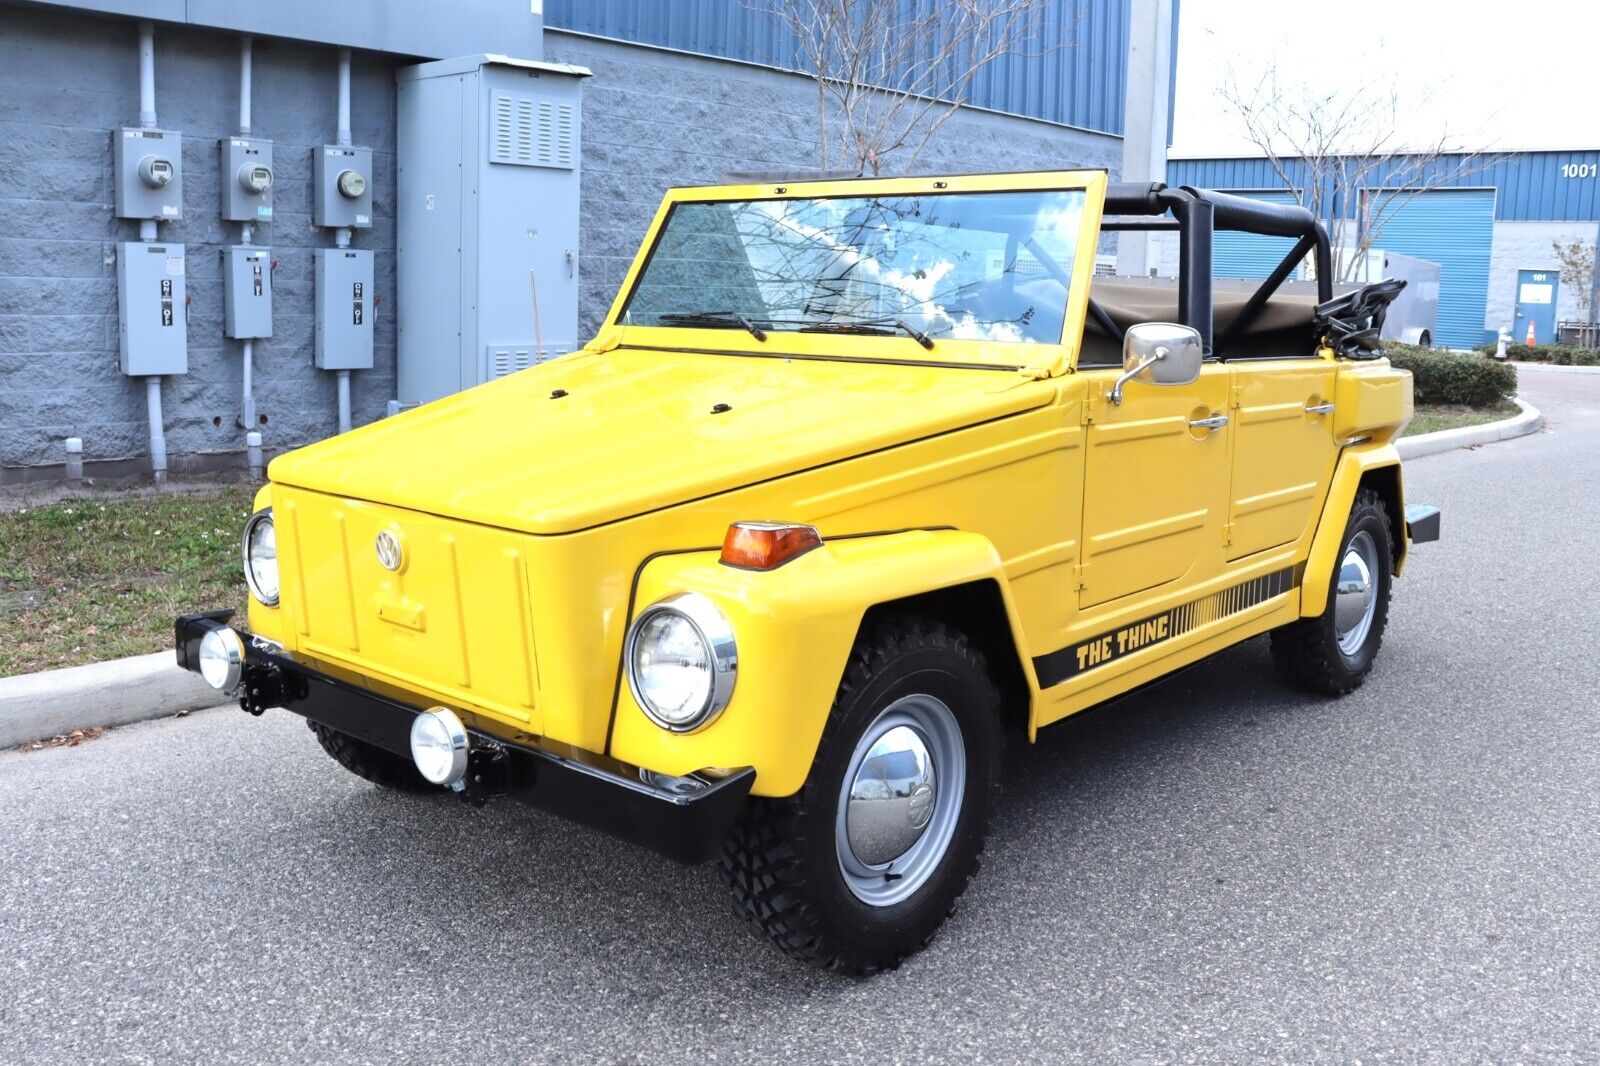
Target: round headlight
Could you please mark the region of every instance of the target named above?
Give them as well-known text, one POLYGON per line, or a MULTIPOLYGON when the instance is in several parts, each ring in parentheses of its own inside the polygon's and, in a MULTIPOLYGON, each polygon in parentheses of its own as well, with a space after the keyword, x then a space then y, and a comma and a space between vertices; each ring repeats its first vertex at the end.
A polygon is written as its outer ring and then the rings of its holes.
POLYGON ((469 742, 465 728, 457 715, 447 708, 439 707, 418 714, 413 722, 410 734, 410 748, 415 765, 425 779, 436 785, 456 786, 464 780, 468 762, 469 742))
POLYGON ((276 549, 275 528, 271 508, 252 515, 245 528, 243 542, 244 569, 251 592, 265 606, 275 606, 279 601, 279 572, 276 549))
POLYGON ((657 724, 671 731, 687 732, 704 726, 726 707, 731 698, 737 667, 737 652, 732 630, 727 618, 704 596, 687 592, 662 601, 646 609, 635 622, 629 636, 625 657, 630 688, 641 709, 657 724))
POLYGON ((213 687, 224 692, 231 692, 237 688, 240 682, 244 652, 242 642, 237 633, 231 628, 224 626, 208 630, 201 639, 198 651, 199 671, 205 681, 213 687))

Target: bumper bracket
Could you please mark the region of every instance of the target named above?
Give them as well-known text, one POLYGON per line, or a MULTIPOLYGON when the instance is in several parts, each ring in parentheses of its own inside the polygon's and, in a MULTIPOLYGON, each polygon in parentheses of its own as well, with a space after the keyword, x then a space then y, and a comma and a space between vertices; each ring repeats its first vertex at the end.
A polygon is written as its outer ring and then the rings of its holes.
MULTIPOLYGON (((478 805, 501 794, 640 845, 683 863, 698 863, 712 858, 745 805, 756 776, 751 767, 668 777, 589 751, 491 727, 478 718, 468 728, 471 748, 463 797, 478 805)), ((423 709, 312 669, 268 642, 241 632, 246 654, 238 694, 243 710, 258 716, 271 707, 279 707, 410 760, 411 723, 423 709)), ((228 626, 231 611, 184 615, 174 624, 178 665, 199 672, 198 645, 207 630, 228 626)))

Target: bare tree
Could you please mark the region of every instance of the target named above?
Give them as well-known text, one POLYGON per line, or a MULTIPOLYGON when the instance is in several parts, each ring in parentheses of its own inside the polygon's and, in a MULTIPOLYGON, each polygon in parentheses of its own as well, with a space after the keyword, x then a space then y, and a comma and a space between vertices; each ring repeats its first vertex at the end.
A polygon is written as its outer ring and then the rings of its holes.
POLYGON ((1284 85, 1273 65, 1253 84, 1227 78, 1219 92, 1224 106, 1238 117, 1249 140, 1266 158, 1279 181, 1298 203, 1329 224, 1335 248, 1335 281, 1350 281, 1391 220, 1417 195, 1457 183, 1494 165, 1495 157, 1455 147, 1447 133, 1420 145, 1402 145, 1395 130, 1403 107, 1396 88, 1366 83, 1352 92, 1318 92, 1305 85, 1284 85))
POLYGON ((888 157, 902 152, 901 169, 910 169, 939 129, 967 102, 975 77, 991 62, 1007 54, 1032 54, 1022 48, 1034 35, 1045 0, 752 0, 753 5, 776 16, 798 43, 800 63, 815 77, 822 168, 843 164, 861 174, 880 174, 888 157))
POLYGON ((1555 240, 1552 244, 1553 251, 1560 265, 1560 274, 1562 282, 1577 288, 1583 295, 1587 325, 1596 325, 1596 284, 1600 279, 1597 275, 1597 251, 1595 243, 1578 240, 1567 242, 1555 240))

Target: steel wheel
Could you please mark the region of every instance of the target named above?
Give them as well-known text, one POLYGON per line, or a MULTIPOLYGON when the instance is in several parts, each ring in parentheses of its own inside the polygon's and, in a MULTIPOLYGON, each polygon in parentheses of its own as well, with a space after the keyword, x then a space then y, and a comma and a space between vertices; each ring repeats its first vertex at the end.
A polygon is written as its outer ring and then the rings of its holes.
POLYGON ((859 739, 843 779, 835 822, 835 849, 845 884, 858 901, 877 907, 894 906, 917 892, 942 862, 958 822, 966 782, 966 754, 960 726, 947 704, 929 694, 903 696, 884 710, 859 739))
POLYGON ((1377 606, 1376 574, 1380 571, 1377 546, 1369 532, 1361 531, 1354 536, 1346 547, 1335 585, 1335 630, 1339 649, 1346 656, 1353 657, 1361 650, 1371 629, 1377 606))

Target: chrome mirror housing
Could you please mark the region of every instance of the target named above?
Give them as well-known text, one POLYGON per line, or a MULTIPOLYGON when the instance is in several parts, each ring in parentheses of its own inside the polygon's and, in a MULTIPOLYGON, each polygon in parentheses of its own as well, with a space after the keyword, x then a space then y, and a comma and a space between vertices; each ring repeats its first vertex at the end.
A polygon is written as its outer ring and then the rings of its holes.
POLYGON ((1203 360, 1203 347, 1199 332, 1190 327, 1174 323, 1153 322, 1136 324, 1125 333, 1123 352, 1123 373, 1112 388, 1109 397, 1113 404, 1121 404, 1123 385, 1136 379, 1149 384, 1170 386, 1191 384, 1198 378, 1203 360))

